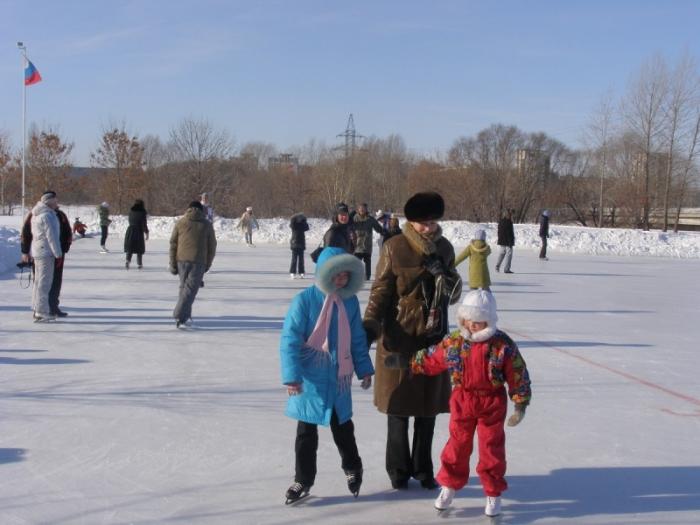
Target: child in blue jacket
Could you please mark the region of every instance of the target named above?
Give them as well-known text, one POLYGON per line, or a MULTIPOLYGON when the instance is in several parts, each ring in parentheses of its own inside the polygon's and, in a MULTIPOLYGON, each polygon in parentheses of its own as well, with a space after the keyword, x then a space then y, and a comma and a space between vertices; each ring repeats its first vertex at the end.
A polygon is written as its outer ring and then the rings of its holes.
POLYGON ((371 377, 374 373, 356 292, 364 285, 364 268, 361 262, 341 248, 328 247, 323 249, 316 263, 315 284, 295 296, 285 319, 280 344, 282 383, 286 385, 289 397, 285 414, 298 420, 295 448, 296 457, 294 482, 286 492, 287 504, 292 503, 307 495, 315 480, 318 439, 317 425, 329 426, 340 454, 349 489, 357 498, 362 480, 362 462, 356 446, 352 416, 351 384, 353 371, 362 381, 362 388, 367 389, 371 386, 371 377))

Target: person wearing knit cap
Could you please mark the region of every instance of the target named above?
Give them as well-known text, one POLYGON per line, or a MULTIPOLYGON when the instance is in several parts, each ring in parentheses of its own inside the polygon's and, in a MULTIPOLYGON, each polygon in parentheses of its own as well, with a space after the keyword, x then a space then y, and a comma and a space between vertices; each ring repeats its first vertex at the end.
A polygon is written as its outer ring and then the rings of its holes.
POLYGON ((100 247, 102 253, 107 253, 106 242, 108 235, 108 228, 112 221, 109 217, 109 206, 107 202, 102 202, 97 208, 99 224, 101 229, 100 247))
POLYGON ((451 504, 456 492, 466 485, 469 477, 469 462, 473 447, 474 433, 478 433, 479 460, 476 467, 486 497, 485 514, 492 516, 500 515, 501 495, 508 487, 505 480, 506 458, 504 425, 507 412, 507 395, 516 407, 507 424, 512 427, 521 423, 531 398, 531 388, 528 370, 516 343, 504 332, 497 328, 498 318, 495 297, 487 290, 475 290, 467 294, 457 312, 459 329, 446 336, 438 344, 417 352, 409 361, 396 354, 386 358, 386 365, 392 368, 407 369, 413 374, 430 376, 449 372, 452 383, 450 405, 449 438, 441 454, 442 466, 436 477, 442 488, 433 505, 440 511, 447 509, 451 504))
POLYGON ((409 358, 417 351, 441 340, 448 330, 448 306, 458 301, 461 291, 461 280, 454 268, 454 249, 448 240, 443 237, 438 221, 444 214, 444 201, 439 194, 432 192, 421 192, 410 197, 403 208, 407 220, 400 235, 393 236, 383 244, 364 317, 364 324, 369 343, 377 341, 376 374, 374 402, 378 410, 387 415, 386 469, 393 489, 407 489, 410 478, 418 480, 423 488, 431 490, 436 488, 432 458, 432 442, 436 415, 449 412, 449 376, 445 373, 433 377, 413 376, 401 370, 393 370, 384 366, 384 358, 390 355, 398 355, 409 358), (412 438, 409 429, 409 420, 413 417, 412 438))
POLYGON ((364 268, 359 260, 341 248, 329 247, 323 249, 316 262, 315 284, 295 296, 286 315, 280 341, 281 376, 288 393, 286 415, 298 421, 295 443, 295 471, 294 482, 286 492, 287 503, 292 503, 307 495, 315 480, 317 469, 318 425, 329 426, 341 457, 341 464, 350 492, 357 498, 362 481, 363 467, 356 444, 352 419, 351 385, 353 372, 360 381, 363 389, 369 389, 374 371, 361 319, 359 302, 356 294, 364 285, 364 268))
POLYGON ((476 229, 472 240, 468 246, 458 255, 455 262, 455 267, 469 257, 470 263, 469 262, 468 280, 470 289, 482 289, 489 290, 491 282, 487 263, 487 259, 491 252, 490 246, 485 242, 486 236, 485 230, 481 227, 476 229))
POLYGON ((257 220, 253 214, 253 209, 251 206, 247 206, 239 221, 238 226, 244 234, 247 246, 250 247, 254 247, 252 237, 252 233, 254 229, 259 229, 259 225, 257 220))
MULTIPOLYGON (((63 250, 61 244, 61 226, 56 212, 58 205, 56 193, 52 191, 46 191, 32 209, 29 229, 31 240, 24 236, 23 242, 29 242, 31 247, 31 258, 34 263, 34 282, 32 298, 33 317, 35 322, 42 322, 54 320, 56 316, 51 307, 50 294, 54 281, 54 276, 56 268, 56 261, 63 257, 63 250)), ((22 260, 29 262, 29 254, 24 254, 22 260)))
POLYGON ((198 291, 202 285, 204 273, 208 272, 214 260, 217 243, 213 226, 204 215, 202 204, 198 201, 191 201, 183 217, 176 223, 170 238, 169 263, 169 270, 174 275, 179 275, 180 285, 179 289, 178 300, 173 312, 177 328, 183 328, 192 324, 192 307, 198 291))

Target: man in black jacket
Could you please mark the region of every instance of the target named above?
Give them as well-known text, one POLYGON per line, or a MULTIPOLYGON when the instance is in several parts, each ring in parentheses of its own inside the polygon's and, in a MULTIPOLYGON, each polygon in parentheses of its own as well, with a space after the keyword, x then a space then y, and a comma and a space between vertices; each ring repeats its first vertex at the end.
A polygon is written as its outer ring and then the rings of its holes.
POLYGON ((542 244, 539 256, 540 259, 544 260, 548 260, 547 255, 547 240, 549 236, 549 216, 550 214, 548 210, 544 210, 541 215, 540 224, 539 235, 542 241, 542 244))
POLYGON ((513 210, 509 209, 504 212, 504 213, 498 224, 498 228, 497 243, 500 249, 498 258, 496 264, 496 271, 499 272, 501 264, 505 259, 504 269, 504 273, 513 273, 511 270, 511 266, 514 242, 514 229, 512 220, 513 210))

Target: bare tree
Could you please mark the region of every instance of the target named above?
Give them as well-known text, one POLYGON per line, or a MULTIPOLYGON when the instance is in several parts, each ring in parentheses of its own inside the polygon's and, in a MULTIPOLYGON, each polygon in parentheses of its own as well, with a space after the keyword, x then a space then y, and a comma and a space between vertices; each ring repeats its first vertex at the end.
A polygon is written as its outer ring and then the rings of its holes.
POLYGON ((697 167, 694 162, 698 155, 698 142, 700 138, 700 108, 696 108, 695 116, 688 142, 686 158, 685 157, 679 183, 676 212, 674 227, 674 232, 678 232, 680 217, 684 199, 693 175, 697 176, 697 167))
POLYGON ((666 147, 666 171, 664 179, 663 210, 663 231, 668 231, 670 196, 676 150, 680 135, 687 133, 686 128, 690 120, 692 106, 697 107, 699 86, 697 69, 695 61, 686 53, 680 60, 672 72, 669 83, 668 95, 664 105, 665 123, 663 134, 666 147))
POLYGON ((659 141, 662 135, 664 123, 663 105, 668 92, 668 69, 663 58, 659 56, 655 57, 643 64, 638 74, 630 86, 629 91, 623 103, 623 113, 627 126, 638 136, 643 178, 642 226, 646 230, 650 229, 651 185, 651 157, 658 151, 659 141))
POLYGON ((224 130, 216 130, 212 124, 206 119, 195 119, 190 117, 182 119, 177 125, 170 130, 169 150, 171 155, 171 161, 178 163, 180 169, 178 175, 178 189, 193 198, 204 191, 215 192, 223 189, 222 178, 217 176, 219 172, 216 166, 231 156, 233 151, 233 141, 228 132, 224 130))
POLYGON ((12 162, 12 150, 8 135, 4 132, 0 131, 0 213, 6 213, 11 214, 12 210, 12 205, 17 203, 21 197, 18 192, 19 186, 14 179, 16 179, 17 171, 12 162))
POLYGON ((57 191, 60 195, 68 191, 67 176, 72 167, 70 159, 74 144, 65 141, 60 135, 58 128, 50 127, 46 130, 39 130, 36 125, 31 125, 29 132, 28 148, 26 152, 27 192, 30 202, 37 199, 45 190, 50 189, 57 191))
POLYGON ((136 136, 129 136, 123 123, 121 126, 103 130, 100 144, 91 155, 91 160, 95 166, 109 170, 112 184, 104 185, 103 190, 108 194, 104 196, 117 203, 117 210, 120 214, 124 212, 126 202, 130 202, 141 194, 144 185, 143 168, 143 158, 144 150, 136 136))
POLYGON ((613 132, 613 127, 614 107, 611 93, 607 92, 600 100, 587 127, 586 140, 597 161, 597 166, 600 180, 598 196, 598 210, 597 227, 604 227, 604 213, 605 205, 604 201, 605 189, 605 181, 608 169, 609 148, 613 132))

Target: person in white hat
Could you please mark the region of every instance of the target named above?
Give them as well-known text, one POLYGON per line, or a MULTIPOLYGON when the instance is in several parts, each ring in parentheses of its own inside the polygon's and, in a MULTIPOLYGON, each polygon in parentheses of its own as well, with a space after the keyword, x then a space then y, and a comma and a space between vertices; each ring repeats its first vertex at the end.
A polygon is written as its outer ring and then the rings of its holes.
POLYGON ((45 191, 31 212, 31 232, 32 236, 31 249, 31 254, 34 264, 34 283, 32 299, 33 316, 35 322, 44 322, 56 319, 56 314, 52 312, 49 297, 54 278, 56 260, 63 256, 60 235, 60 224, 56 212, 58 205, 56 193, 52 191, 45 191))
POLYGON ((485 515, 492 516, 500 515, 501 495, 508 487, 505 480, 506 460, 504 424, 506 420, 508 395, 515 404, 515 411, 508 420, 508 426, 515 426, 521 422, 531 398, 531 390, 528 370, 516 343, 496 326, 498 318, 495 298, 488 290, 474 290, 467 294, 457 312, 459 330, 447 335, 438 344, 418 352, 407 362, 402 354, 393 354, 385 359, 384 365, 391 368, 409 368, 412 374, 438 375, 448 370, 452 384, 450 406, 449 439, 444 448, 441 457, 442 466, 436 477, 442 488, 433 505, 440 511, 448 509, 456 492, 467 484, 474 434, 478 432, 479 459, 476 470, 486 495, 485 515))

